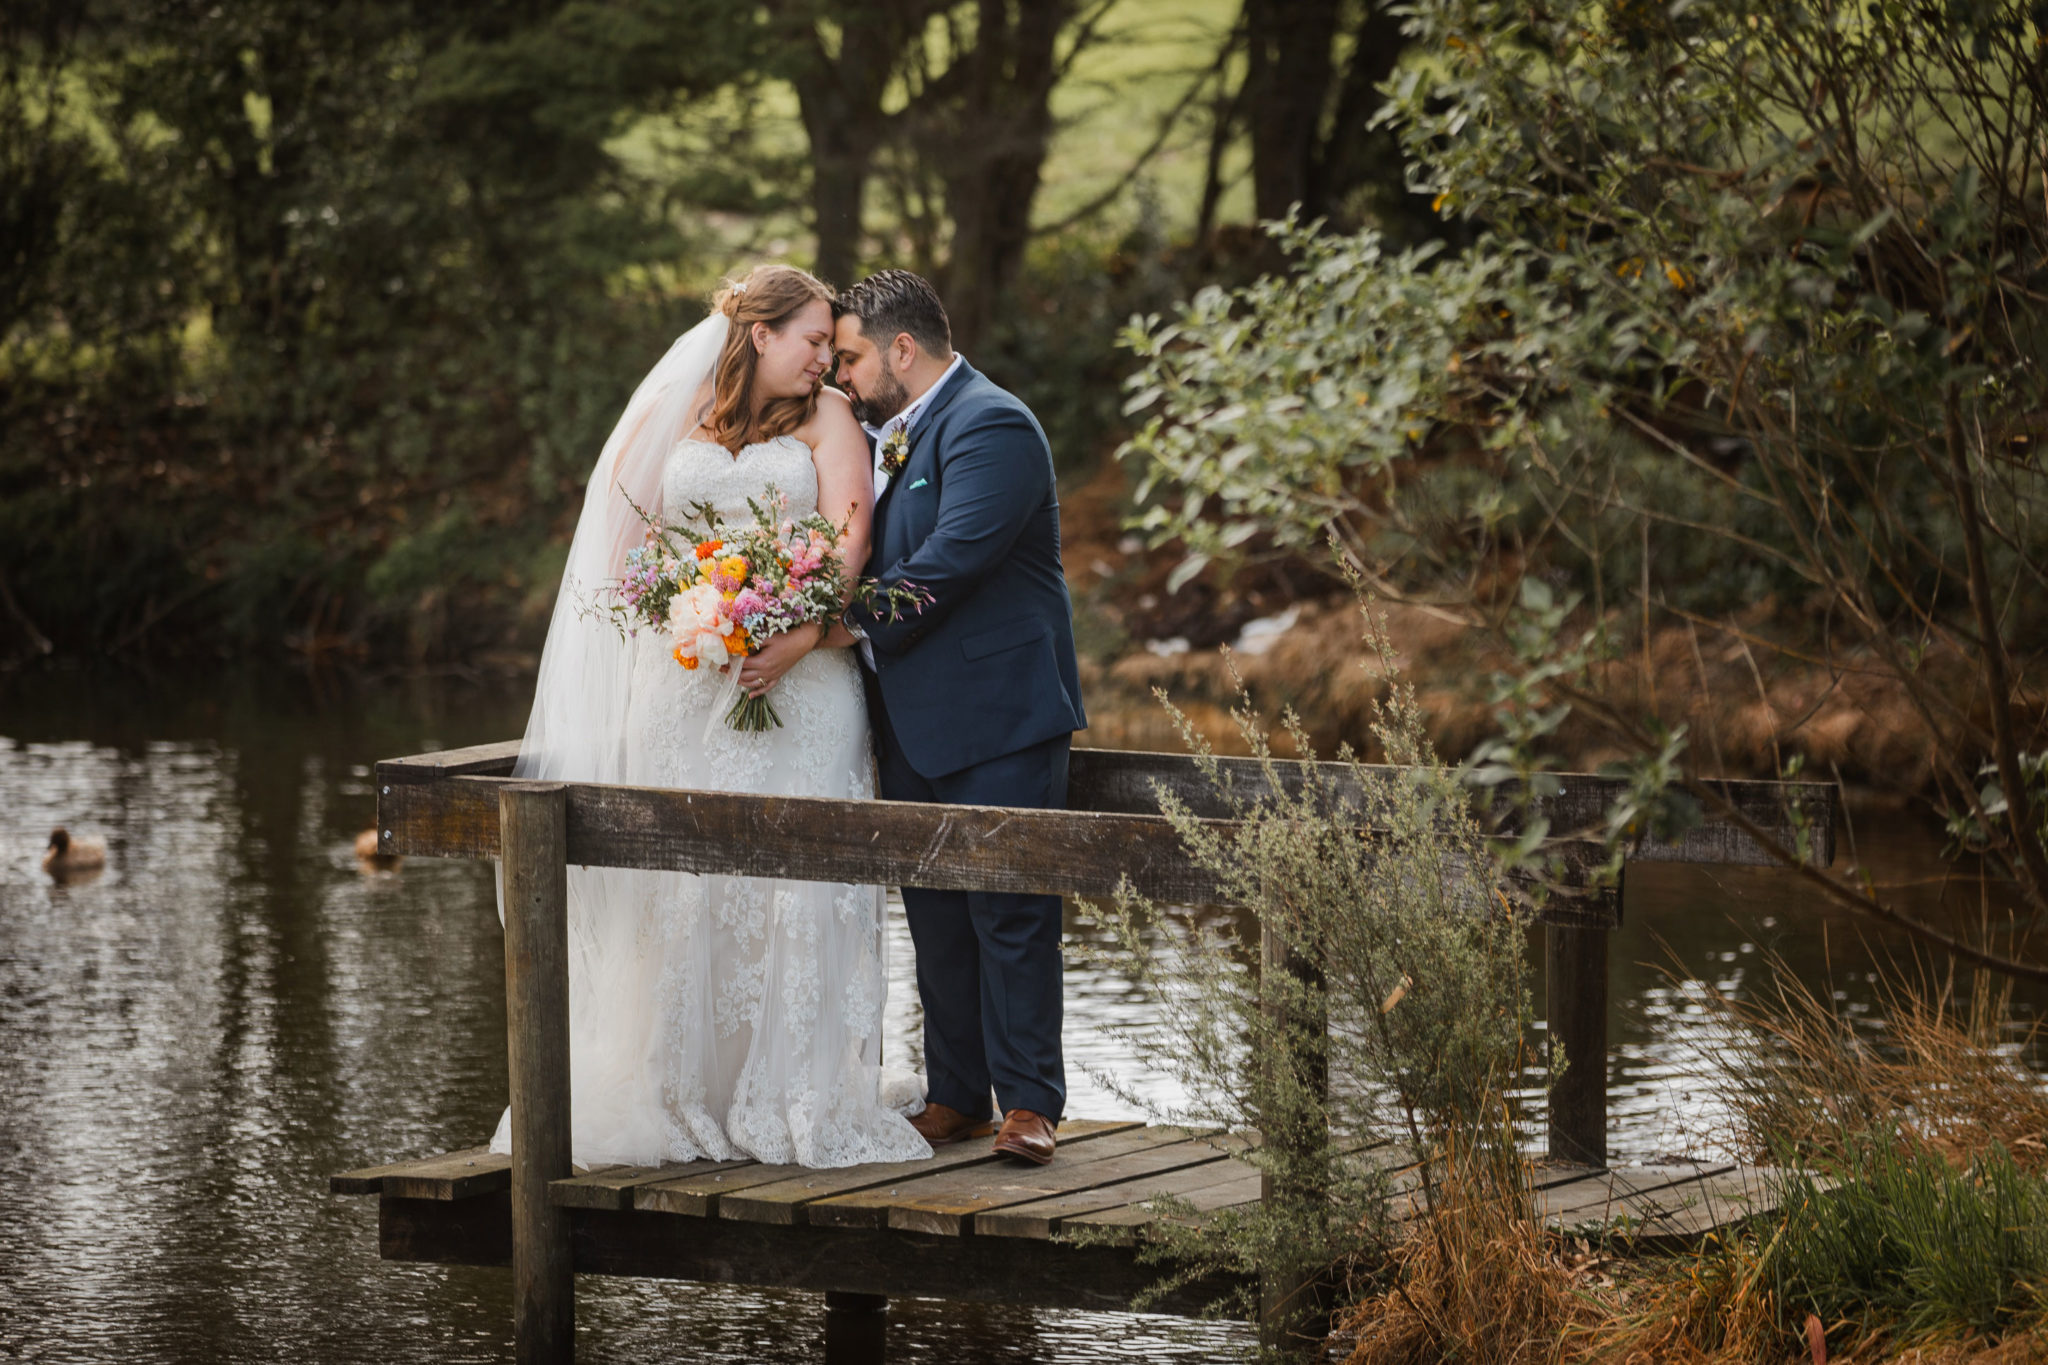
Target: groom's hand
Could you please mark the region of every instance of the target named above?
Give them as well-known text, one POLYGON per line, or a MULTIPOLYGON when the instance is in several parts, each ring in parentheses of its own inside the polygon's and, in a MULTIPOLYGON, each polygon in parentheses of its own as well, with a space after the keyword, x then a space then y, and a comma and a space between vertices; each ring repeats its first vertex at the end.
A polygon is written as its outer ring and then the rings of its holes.
POLYGON ((740 668, 740 687, 750 695, 757 696, 765 694, 799 660, 816 647, 821 637, 821 631, 808 626, 800 627, 771 636, 756 652, 742 661, 740 668))

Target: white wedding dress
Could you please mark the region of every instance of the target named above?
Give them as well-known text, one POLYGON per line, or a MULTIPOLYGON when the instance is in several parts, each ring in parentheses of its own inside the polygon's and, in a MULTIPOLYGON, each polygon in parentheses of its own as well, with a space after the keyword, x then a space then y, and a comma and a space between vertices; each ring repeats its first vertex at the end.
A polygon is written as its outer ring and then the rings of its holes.
MULTIPOLYGON (((569 907, 572 1147, 575 1163, 650 1165, 743 1157, 819 1168, 922 1158, 931 1150, 903 1115, 922 1107, 918 1077, 881 1068, 880 1041, 886 992, 882 887, 612 869, 572 869, 569 907)), ((817 649, 804 656, 768 694, 784 726, 759 733, 736 732, 722 719, 733 698, 726 676, 711 668, 687 672, 672 659, 665 631, 644 631, 632 644, 619 779, 633 785, 852 799, 873 798, 874 782, 864 697, 856 663, 847 649, 817 649)), ((747 502, 779 488, 797 518, 816 511, 816 472, 808 446, 787 435, 731 453, 716 443, 687 439, 672 446, 661 470, 661 500, 674 520, 691 504, 708 503, 728 520, 750 520, 747 502)), ((509 1110, 492 1148, 509 1151, 509 1110)))

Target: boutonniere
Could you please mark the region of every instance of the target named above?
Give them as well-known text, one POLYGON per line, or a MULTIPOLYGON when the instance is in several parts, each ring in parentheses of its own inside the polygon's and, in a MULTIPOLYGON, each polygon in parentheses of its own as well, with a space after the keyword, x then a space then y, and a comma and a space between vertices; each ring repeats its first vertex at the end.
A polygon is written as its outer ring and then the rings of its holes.
POLYGON ((892 479, 900 474, 907 463, 909 446, 907 431, 899 425, 889 432, 883 439, 880 446, 882 471, 892 479))

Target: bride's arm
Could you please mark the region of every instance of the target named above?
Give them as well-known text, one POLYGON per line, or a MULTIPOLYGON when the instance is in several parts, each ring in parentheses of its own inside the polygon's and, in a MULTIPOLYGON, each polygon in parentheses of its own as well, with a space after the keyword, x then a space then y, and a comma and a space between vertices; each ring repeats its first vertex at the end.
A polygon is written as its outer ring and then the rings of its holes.
POLYGON ((818 478, 818 510, 834 527, 843 527, 837 546, 850 580, 859 577, 870 551, 874 495, 872 457, 864 434, 846 398, 836 390, 827 388, 821 391, 818 408, 811 422, 814 438, 810 442, 818 478))
MULTIPOLYGON (((813 448, 819 478, 819 511, 836 526, 845 525, 838 547, 846 568, 848 593, 866 564, 872 545, 873 477, 872 453, 849 403, 839 391, 828 388, 821 392, 818 414, 812 419, 819 433, 813 448)), ((844 648, 854 644, 854 637, 836 621, 819 640, 819 647, 844 648)))
MULTIPOLYGON (((834 526, 842 528, 836 545, 848 576, 848 591, 866 563, 871 544, 873 485, 871 456, 864 435, 843 394, 825 388, 811 422, 797 434, 811 446, 817 476, 819 512, 834 526)), ((805 654, 818 647, 846 648, 853 637, 837 622, 814 630, 806 626, 771 637, 741 665, 740 685, 752 695, 762 695, 805 654)))

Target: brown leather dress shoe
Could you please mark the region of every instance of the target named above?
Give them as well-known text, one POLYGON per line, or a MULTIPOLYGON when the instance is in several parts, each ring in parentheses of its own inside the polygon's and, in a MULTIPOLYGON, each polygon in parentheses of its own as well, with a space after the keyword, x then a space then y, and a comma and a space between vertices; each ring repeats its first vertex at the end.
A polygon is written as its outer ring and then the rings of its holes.
POLYGON ((993 1151, 1013 1156, 1043 1166, 1052 1160, 1056 1146, 1055 1123, 1039 1114, 1028 1110, 1012 1109, 1006 1114, 1000 1131, 993 1145, 993 1151))
POLYGON ((987 1119, 972 1119, 958 1111, 942 1104, 928 1103, 923 1111, 909 1120, 912 1126, 933 1147, 946 1145, 966 1138, 986 1136, 993 1130, 993 1122, 987 1119))

